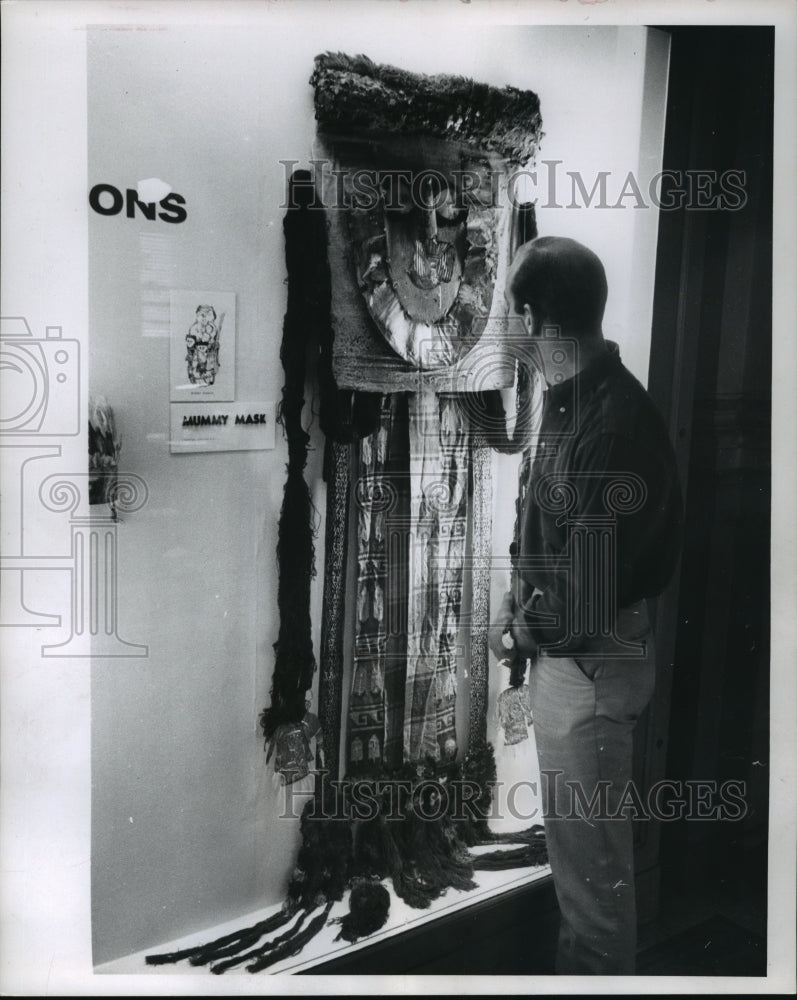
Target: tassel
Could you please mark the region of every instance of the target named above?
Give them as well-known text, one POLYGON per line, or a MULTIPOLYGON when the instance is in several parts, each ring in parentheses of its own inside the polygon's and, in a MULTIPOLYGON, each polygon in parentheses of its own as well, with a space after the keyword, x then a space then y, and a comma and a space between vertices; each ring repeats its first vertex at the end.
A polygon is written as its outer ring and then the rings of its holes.
MULTIPOLYGON (((476 801, 478 818, 454 821, 449 815, 426 821, 411 798, 398 818, 392 811, 394 803, 387 791, 374 819, 351 822, 339 817, 332 791, 322 782, 317 785, 315 797, 306 804, 301 816, 301 841, 296 868, 282 910, 266 920, 202 946, 162 955, 147 956, 147 963, 155 965, 188 959, 193 965, 208 965, 215 975, 245 963, 248 972, 259 972, 297 953, 326 925, 333 902, 342 899, 348 884, 353 889, 365 879, 370 902, 356 915, 359 904, 350 900, 350 916, 342 921, 341 937, 352 941, 381 927, 387 918, 386 890, 373 882, 390 877, 396 895, 413 908, 424 909, 451 888, 467 892, 475 887, 473 876, 475 870, 498 870, 544 864, 547 859, 543 827, 536 825, 518 833, 493 835, 486 825, 496 774, 491 744, 475 744, 462 763, 440 770, 434 762, 385 772, 373 760, 370 775, 417 783, 436 776, 442 781, 462 777, 478 781, 481 791, 476 801), (472 858, 466 848, 485 843, 513 845, 472 858), (286 927, 278 935, 257 946, 263 936, 286 927), (321 803, 323 816, 315 813, 321 803), (312 916, 321 905, 324 911, 312 916)), ((433 801, 426 801, 422 813, 433 814, 433 801)), ((422 794, 434 794, 434 787, 426 785, 422 794)))
POLYGON ((511 687, 500 693, 498 701, 498 716, 499 724, 504 731, 504 739, 507 746, 515 745, 528 739, 528 731, 527 724, 531 718, 530 710, 527 706, 527 695, 524 699, 523 688, 528 693, 528 686, 523 684, 521 688, 511 687))
POLYGON ((275 949, 281 944, 294 938, 309 914, 309 910, 300 910, 295 924, 282 934, 268 942, 260 948, 246 951, 211 965, 209 970, 217 976, 243 963, 275 949))
POLYGON ((387 921, 390 904, 390 895, 383 885, 366 880, 356 881, 351 891, 349 902, 349 913, 341 920, 341 930, 335 940, 343 939, 350 942, 355 942, 361 937, 369 935, 382 928, 387 921))
POLYGON ((354 822, 354 845, 352 871, 355 877, 362 878, 383 878, 391 873, 386 855, 384 833, 380 825, 380 816, 373 819, 354 822))
POLYGON ((397 842, 396 837, 400 836, 407 823, 407 815, 401 820, 388 820, 381 813, 376 821, 384 867, 392 882, 396 894, 412 908, 428 908, 432 900, 441 894, 436 888, 423 882, 417 872, 405 861, 406 853, 404 844, 397 842))
POLYGON ((310 583, 315 573, 313 520, 314 510, 304 475, 309 439, 302 426, 308 331, 307 299, 302 284, 307 261, 306 228, 314 223, 308 207, 306 193, 296 182, 300 180, 298 172, 291 187, 291 203, 302 207, 287 213, 284 222, 286 264, 289 276, 288 297, 280 354, 285 378, 279 412, 288 443, 288 465, 278 529, 277 557, 279 572, 277 601, 280 618, 270 704, 261 714, 261 725, 268 742, 281 724, 300 722, 304 715, 306 691, 310 688, 315 670, 310 617, 310 583))
POLYGON ((415 834, 413 852, 419 863, 426 866, 432 879, 443 886, 450 885, 455 888, 464 890, 475 888, 472 878, 472 867, 464 847, 460 844, 451 820, 446 815, 435 821, 421 821, 415 825, 415 834))
POLYGON ((170 953, 149 955, 145 959, 146 964, 153 965, 171 964, 188 959, 192 965, 199 966, 222 957, 227 953, 245 947, 249 947, 261 937, 284 925, 295 915, 284 908, 279 912, 247 929, 230 933, 207 944, 170 953))
MULTIPOLYGON (((529 837, 527 843, 522 846, 509 850, 500 850, 479 855, 473 859, 473 868, 479 870, 503 870, 524 867, 532 867, 544 865, 548 861, 546 844, 544 834, 541 827, 536 827, 540 832, 534 837, 529 837)), ((520 839, 518 835, 504 835, 515 842, 520 839)))
POLYGON ((314 918, 305 930, 273 951, 273 953, 257 960, 247 967, 247 972, 254 973, 262 971, 280 960, 291 957, 299 953, 306 944, 319 933, 326 923, 332 906, 331 902, 326 905, 324 912, 314 918))
POLYGON ((278 531, 277 557, 279 572, 277 601, 280 621, 271 691, 271 704, 261 712, 260 721, 267 743, 281 724, 300 722, 304 714, 306 693, 311 686, 315 669, 310 618, 310 583, 315 574, 313 521, 315 512, 304 476, 310 438, 301 425, 309 348, 317 342, 322 431, 336 441, 349 441, 360 434, 371 434, 378 421, 381 394, 338 391, 332 370, 331 282, 327 254, 327 221, 324 212, 311 207, 313 195, 310 171, 296 171, 290 180, 289 208, 284 219, 285 257, 288 275, 288 296, 280 355, 285 375, 279 414, 288 443, 288 467, 278 531))
POLYGON ((521 843, 538 844, 544 841, 544 827, 539 824, 535 824, 524 831, 510 832, 498 834, 492 834, 491 839, 493 843, 507 843, 516 844, 521 843))
POLYGON ((477 887, 472 877, 473 867, 470 859, 465 851, 460 849, 455 835, 447 817, 443 817, 441 821, 426 823, 426 846, 429 858, 439 879, 448 883, 451 887, 461 891, 467 891, 477 887))

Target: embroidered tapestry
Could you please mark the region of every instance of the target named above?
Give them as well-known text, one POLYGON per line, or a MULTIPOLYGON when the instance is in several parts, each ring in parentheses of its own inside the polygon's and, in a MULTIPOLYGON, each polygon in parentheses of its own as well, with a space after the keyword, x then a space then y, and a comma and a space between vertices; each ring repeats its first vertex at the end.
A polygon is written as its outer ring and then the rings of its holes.
MULTIPOLYGON (((325 214, 331 294, 332 368, 337 387, 386 394, 379 430, 356 446, 357 579, 353 613, 355 637, 344 768, 352 773, 392 762, 450 761, 456 757, 456 677, 463 650, 458 649, 468 511, 470 428, 462 394, 488 394, 515 382, 515 358, 509 346, 505 282, 512 247, 525 238, 530 213, 513 204, 512 172, 532 160, 542 132, 538 98, 532 91, 488 86, 458 77, 414 74, 358 56, 328 53, 317 56, 313 76, 317 125, 314 161, 316 207, 325 214), (406 438, 396 422, 400 406, 406 407, 406 438), (397 465, 400 441, 406 465, 397 465)), ((477 740, 485 730, 489 574, 483 565, 487 552, 480 539, 478 584, 473 673, 477 680, 471 724, 477 740)), ((483 453, 478 453, 477 473, 482 486, 490 484, 483 453)), ((478 501, 479 521, 489 527, 489 511, 478 501)))
POLYGON ((410 396, 411 568, 408 625, 407 671, 404 731, 404 758, 411 761, 455 759, 457 751, 455 720, 458 629, 461 604, 466 536, 468 488, 468 428, 464 411, 457 399, 425 389, 410 396))

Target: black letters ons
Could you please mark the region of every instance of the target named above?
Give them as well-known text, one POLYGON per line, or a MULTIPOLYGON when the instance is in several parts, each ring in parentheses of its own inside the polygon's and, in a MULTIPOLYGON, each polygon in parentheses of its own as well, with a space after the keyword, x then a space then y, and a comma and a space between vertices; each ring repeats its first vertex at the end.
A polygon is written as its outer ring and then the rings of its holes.
POLYGON ((137 213, 149 220, 159 219, 169 223, 183 223, 187 218, 187 212, 184 207, 185 199, 177 193, 170 193, 159 202, 145 203, 140 200, 136 190, 128 188, 124 194, 114 186, 109 184, 96 184, 89 193, 89 202, 93 210, 99 214, 107 216, 120 215, 125 208, 127 218, 135 218, 137 213))

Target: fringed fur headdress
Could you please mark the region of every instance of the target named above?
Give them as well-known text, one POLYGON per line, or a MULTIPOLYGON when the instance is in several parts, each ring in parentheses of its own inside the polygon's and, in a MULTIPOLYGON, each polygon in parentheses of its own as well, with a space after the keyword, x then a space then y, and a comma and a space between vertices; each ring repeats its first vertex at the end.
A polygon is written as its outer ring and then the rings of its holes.
POLYGON ((454 142, 462 142, 486 151, 493 151, 512 163, 523 164, 533 157, 542 135, 539 97, 533 92, 511 87, 498 88, 459 76, 415 74, 389 65, 376 64, 364 55, 350 56, 340 53, 326 53, 316 57, 311 83, 315 89, 315 110, 318 123, 343 130, 363 128, 397 134, 423 134, 454 142))

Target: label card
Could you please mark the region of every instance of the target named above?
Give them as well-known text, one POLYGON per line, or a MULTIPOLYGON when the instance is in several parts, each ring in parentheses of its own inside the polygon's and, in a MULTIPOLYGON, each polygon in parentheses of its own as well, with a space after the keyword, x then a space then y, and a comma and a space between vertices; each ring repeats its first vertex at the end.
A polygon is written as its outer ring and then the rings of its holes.
POLYGON ((239 402, 207 404, 171 403, 171 454, 219 451, 254 450, 274 449, 276 441, 276 407, 274 402, 239 402))

